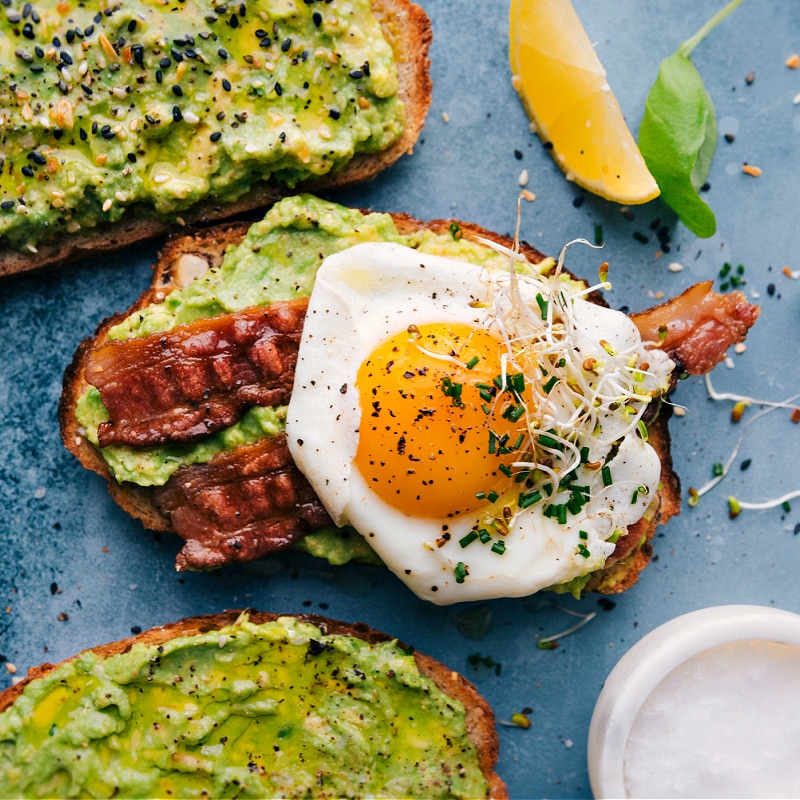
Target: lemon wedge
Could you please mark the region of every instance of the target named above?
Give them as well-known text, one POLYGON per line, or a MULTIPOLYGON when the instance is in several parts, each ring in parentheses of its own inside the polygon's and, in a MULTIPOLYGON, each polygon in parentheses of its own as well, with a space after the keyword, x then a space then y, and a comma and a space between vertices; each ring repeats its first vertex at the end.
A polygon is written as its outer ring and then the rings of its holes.
POLYGON ((602 197, 623 204, 641 204, 658 196, 659 190, 624 119, 619 103, 609 87, 604 70, 570 0, 512 0, 510 11, 510 59, 513 83, 541 139, 552 151, 553 156, 569 180, 602 197))

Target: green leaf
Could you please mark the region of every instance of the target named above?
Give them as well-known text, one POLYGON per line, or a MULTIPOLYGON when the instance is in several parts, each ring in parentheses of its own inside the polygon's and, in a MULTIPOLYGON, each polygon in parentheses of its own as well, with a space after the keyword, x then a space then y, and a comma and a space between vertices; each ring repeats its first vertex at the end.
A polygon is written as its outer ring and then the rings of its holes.
POLYGON ((661 62, 658 76, 647 98, 645 110, 639 133, 639 146, 648 168, 658 184, 664 201, 676 212, 683 223, 696 235, 703 238, 711 237, 716 229, 716 221, 712 210, 700 197, 698 192, 707 178, 717 139, 716 119, 712 101, 699 74, 687 55, 679 51, 661 62))
POLYGON ((699 74, 690 59, 691 51, 744 0, 731 0, 689 39, 682 43, 674 54, 662 61, 657 78, 647 97, 645 111, 639 134, 639 148, 651 173, 659 186, 663 200, 676 212, 683 223, 697 236, 705 238, 712 236, 717 228, 713 212, 698 194, 707 177, 716 146, 717 128, 713 103, 699 74))

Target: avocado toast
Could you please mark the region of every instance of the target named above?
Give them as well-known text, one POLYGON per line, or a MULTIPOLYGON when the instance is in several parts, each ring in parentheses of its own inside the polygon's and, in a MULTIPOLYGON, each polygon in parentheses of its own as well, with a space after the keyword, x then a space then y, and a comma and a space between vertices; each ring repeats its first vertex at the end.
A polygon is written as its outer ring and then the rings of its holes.
MULTIPOLYGON (((176 531, 186 542, 177 559, 177 569, 206 569, 257 558, 284 547, 298 547, 337 563, 355 560, 377 560, 363 538, 348 528, 334 528, 286 451, 284 432, 285 406, 253 407, 235 424, 191 444, 175 442, 143 447, 99 444, 98 434, 109 419, 98 390, 86 382, 87 359, 110 343, 134 339, 159 341, 159 333, 223 313, 220 304, 241 308, 300 301, 310 292, 316 270, 326 255, 365 241, 388 241, 481 264, 497 254, 476 238, 491 235, 476 226, 450 220, 424 223, 404 215, 366 214, 306 196, 281 200, 260 223, 228 225, 171 241, 156 266, 153 285, 130 310, 102 323, 95 337, 82 343, 67 371, 59 413, 64 443, 86 467, 104 476, 115 501, 151 529, 176 531), (211 474, 218 467, 234 471, 237 452, 248 465, 248 448, 267 443, 275 452, 252 503, 218 489, 211 474), (175 502, 173 490, 180 483, 189 494, 175 502)), ((679 511, 680 488, 669 456, 668 405, 657 402, 646 416, 647 436, 661 462, 659 490, 649 498, 647 513, 623 535, 617 536, 615 549, 602 568, 556 589, 577 593, 589 589, 612 594, 630 586, 651 557, 650 541, 657 527, 679 511)), ((725 328, 713 358, 720 358, 729 343, 743 337, 759 312, 736 295, 729 295, 730 330, 725 328)), ((554 268, 554 261, 523 244, 522 251, 530 263, 545 272, 554 268)), ((680 361, 692 347, 668 339, 669 350, 680 361)), ((679 317, 686 309, 661 306, 661 315, 679 317)), ((724 296, 709 294, 718 305, 724 296)))
POLYGON ((0 694, 0 792, 5 796, 257 796, 506 797, 506 788, 494 770, 498 746, 492 711, 470 682, 440 663, 361 623, 347 624, 315 616, 292 617, 253 611, 230 612, 187 619, 86 651, 59 665, 46 664, 31 670, 25 680, 0 694))
POLYGON ((151 0, 105 6, 46 1, 8 9, 0 20, 0 121, 0 276, 118 248, 182 225, 220 220, 271 203, 296 187, 335 188, 368 179, 413 148, 431 100, 427 53, 431 35, 429 22, 421 8, 404 0, 358 0, 352 3, 267 2, 228 4, 211 0, 190 0, 169 8, 151 0))

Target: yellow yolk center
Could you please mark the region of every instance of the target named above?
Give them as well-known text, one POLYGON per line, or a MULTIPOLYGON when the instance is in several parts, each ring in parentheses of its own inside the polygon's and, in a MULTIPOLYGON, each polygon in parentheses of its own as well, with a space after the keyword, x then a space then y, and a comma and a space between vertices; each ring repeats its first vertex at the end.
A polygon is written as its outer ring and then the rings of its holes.
POLYGON ((526 417, 520 399, 508 391, 499 392, 493 382, 501 378, 501 342, 489 333, 465 324, 433 324, 399 334, 382 343, 362 364, 356 377, 362 416, 355 464, 375 493, 388 504, 410 515, 441 518, 479 509, 492 495, 510 484, 509 466, 522 455, 513 449, 522 443, 526 417))

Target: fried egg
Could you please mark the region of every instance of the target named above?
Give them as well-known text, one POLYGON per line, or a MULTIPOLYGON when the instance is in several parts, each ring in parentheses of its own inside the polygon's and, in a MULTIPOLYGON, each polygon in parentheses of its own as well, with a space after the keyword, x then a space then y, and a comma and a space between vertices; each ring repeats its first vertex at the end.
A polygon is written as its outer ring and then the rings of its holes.
POLYGON ((498 266, 479 266, 389 243, 358 245, 327 258, 319 269, 306 317, 287 420, 289 450, 337 525, 355 527, 393 572, 419 596, 439 604, 486 598, 525 596, 600 569, 614 549, 616 538, 643 516, 656 493, 660 475, 660 459, 647 441, 640 415, 666 389, 673 364, 665 354, 642 343, 637 329, 625 314, 585 301, 586 287, 553 271, 540 275, 526 263, 509 268, 509 258, 498 256, 498 266))

